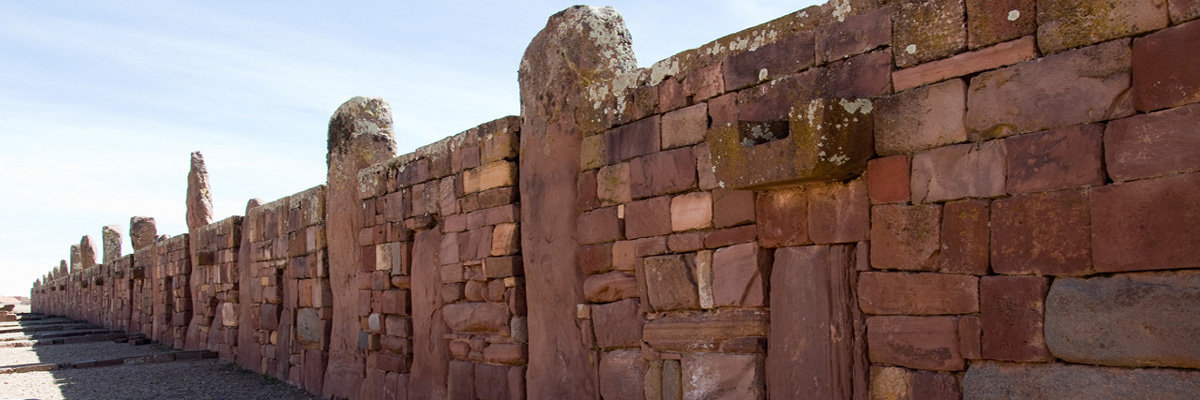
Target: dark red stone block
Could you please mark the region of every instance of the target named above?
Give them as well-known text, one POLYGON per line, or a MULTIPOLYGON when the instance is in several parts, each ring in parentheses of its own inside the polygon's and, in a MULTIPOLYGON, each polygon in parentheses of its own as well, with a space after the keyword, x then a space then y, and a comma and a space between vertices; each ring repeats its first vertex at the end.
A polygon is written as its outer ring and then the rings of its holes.
POLYGON ((762 46, 755 50, 743 52, 729 57, 723 62, 724 85, 730 89, 737 89, 751 85, 763 80, 785 75, 798 71, 813 64, 815 59, 814 54, 814 39, 811 31, 804 31, 781 39, 773 43, 762 46))
POLYGON ((614 128, 608 131, 605 138, 607 163, 611 164, 639 156, 659 151, 661 142, 660 135, 660 117, 653 116, 614 128))
POLYGON ((1200 170, 1200 136, 1195 129, 1200 125, 1200 105, 1190 105, 1173 109, 1135 116, 1110 122, 1104 133, 1105 159, 1109 175, 1115 182, 1200 170))
POLYGON ((868 188, 872 204, 889 203, 900 203, 910 201, 910 184, 909 180, 911 170, 909 157, 905 155, 893 156, 873 159, 869 161, 867 166, 868 188))
POLYGON ((1095 189, 1091 212, 1093 227, 1092 247, 1097 272, 1105 272, 1200 267, 1200 206, 1200 174, 1194 173, 1106 186, 1095 189))
POLYGON ((806 193, 802 190, 796 189, 761 192, 756 201, 757 234, 763 246, 770 247, 777 247, 801 245, 810 243, 807 227, 808 223, 808 201, 806 193))
POLYGON ((915 206, 891 205, 874 206, 872 210, 870 258, 872 267, 880 269, 931 270, 936 263, 940 244, 940 219, 943 208, 938 204, 926 204, 915 206))
POLYGON ((1050 354, 1046 347, 1043 331, 1044 309, 1045 298, 1049 287, 1047 278, 1034 276, 990 276, 981 278, 980 284, 981 306, 982 356, 986 359, 1029 362, 1045 361, 1050 359, 1050 354))
POLYGON ((989 265, 989 227, 990 215, 989 208, 990 202, 986 200, 964 200, 946 203, 943 207, 941 251, 938 258, 938 270, 942 272, 978 275, 987 274, 989 265))
POLYGON ((1007 155, 1007 191, 1011 194, 1054 190, 1073 187, 1096 185, 1102 184, 1104 180, 1101 163, 1101 137, 1103 126, 1095 124, 1056 129, 1051 131, 1027 134, 1006 139, 1005 144, 1007 155))
POLYGON ((651 154, 634 159, 629 163, 630 173, 630 183, 632 195, 635 199, 667 194, 682 192, 696 187, 697 181, 696 159, 691 148, 685 147, 651 154))
POLYGON ((991 210, 991 263, 995 273, 1008 274, 1066 275, 1070 276, 1085 275, 1091 271, 1092 258, 1090 238, 1092 230, 1089 214, 1089 199, 1087 191, 1075 190, 1067 190, 1055 192, 1027 194, 994 201, 991 210))
POLYGON ((671 234, 672 233, 670 215, 670 196, 662 196, 653 198, 631 202, 625 206, 626 238, 631 239, 671 234))

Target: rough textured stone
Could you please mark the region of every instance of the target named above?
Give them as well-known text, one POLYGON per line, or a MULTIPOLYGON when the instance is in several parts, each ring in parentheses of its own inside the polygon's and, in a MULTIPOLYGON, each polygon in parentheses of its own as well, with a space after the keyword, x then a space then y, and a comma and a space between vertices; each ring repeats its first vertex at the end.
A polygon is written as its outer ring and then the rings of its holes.
POLYGON ((715 190, 712 192, 713 204, 713 223, 717 228, 721 228, 739 225, 754 222, 756 218, 755 213, 755 193, 752 191, 738 190, 715 190))
POLYGON ((654 116, 616 127, 605 134, 606 146, 605 150, 606 160, 608 164, 624 161, 635 157, 653 153, 661 149, 660 117, 654 116))
POLYGON ((813 64, 815 60, 814 51, 814 41, 812 31, 807 31, 789 35, 780 39, 773 43, 761 46, 753 50, 733 55, 723 62, 723 74, 725 87, 730 90, 745 87, 767 79, 790 74, 813 64))
POLYGON ((913 203, 935 202, 970 197, 995 197, 1005 194, 1005 172, 1006 152, 1004 144, 999 141, 990 141, 978 144, 965 144, 942 147, 916 154, 912 161, 911 195, 913 203))
POLYGON ((1200 17, 1200 0, 1168 0, 1169 4, 1168 9, 1172 23, 1176 24, 1200 17))
MULTIPOLYGON (((330 355, 323 386, 323 395, 330 397, 350 397, 359 392, 362 380, 365 360, 362 352, 358 350, 358 329, 357 294, 353 284, 362 258, 362 249, 356 240, 360 229, 368 226, 360 207, 358 171, 370 165, 393 157, 395 146, 392 134, 391 108, 383 99, 355 97, 342 104, 330 119, 328 131, 328 183, 325 212, 329 269, 334 302, 329 351, 330 355)), ((431 380, 421 382, 442 388, 426 393, 438 393, 445 388, 444 382, 431 380)))
POLYGON ((114 225, 110 225, 102 227, 103 258, 102 259, 104 264, 109 264, 121 257, 122 239, 122 235, 120 226, 114 225))
POLYGON ((157 236, 156 224, 154 218, 148 217, 141 217, 135 216, 130 219, 130 239, 132 247, 136 251, 154 243, 157 236))
POLYGON ((888 157, 876 158, 869 161, 867 171, 869 196, 872 204, 906 202, 910 200, 910 158, 905 155, 898 155, 888 157))
POLYGON ((928 273, 876 272, 864 272, 859 276, 858 289, 858 303, 864 313, 873 314, 931 315, 942 314, 965 314, 977 312, 979 308, 978 278, 972 276, 928 273))
POLYGON ((1040 364, 981 362, 973 363, 963 379, 963 398, 968 400, 1013 399, 1118 399, 1151 398, 1169 400, 1194 399, 1200 397, 1200 372, 1168 369, 1133 369, 1062 364, 1040 364))
POLYGON ((599 392, 603 399, 643 399, 643 393, 642 378, 647 368, 646 361, 642 358, 641 349, 632 350, 625 349, 621 350, 615 350, 605 353, 600 357, 599 368, 599 392))
POLYGON ((897 71, 893 75, 894 90, 900 91, 944 80, 968 75, 983 71, 1010 65, 1038 57, 1034 38, 1030 36, 970 52, 960 54, 941 60, 930 62, 913 67, 897 71))
POLYGON ((701 103, 664 114, 662 118, 662 149, 668 149, 696 144, 704 140, 704 135, 708 128, 708 113, 706 103, 701 103))
POLYGON ((694 192, 687 194, 676 196, 670 199, 670 223, 672 231, 677 232, 708 228, 712 226, 713 212, 713 202, 711 192, 694 192))
POLYGON ((769 315, 765 311, 750 309, 722 309, 711 312, 686 314, 671 314, 645 322, 643 329, 643 341, 655 350, 676 353, 685 353, 703 351, 719 351, 723 342, 733 339, 746 338, 762 338, 767 336, 769 315))
POLYGON ((631 191, 633 198, 643 198, 686 191, 697 186, 696 159, 690 148, 681 148, 651 154, 630 160, 630 179, 631 191))
POLYGON ((1054 53, 1067 49, 1137 34, 1165 27, 1168 23, 1166 0, 1127 0, 1101 1, 1039 0, 1037 7, 1038 30, 1037 34, 1039 46, 1043 53, 1054 53))
POLYGON ((903 92, 877 100, 875 115, 877 125, 875 131, 875 149, 878 154, 885 155, 916 152, 932 148, 966 141, 967 137, 964 122, 964 116, 966 112, 966 84, 960 78, 903 92))
POLYGON ((1036 0, 966 0, 968 39, 968 46, 973 49, 1006 41, 1027 35, 1033 35, 1037 30, 1036 0))
POLYGON ((1092 254, 1089 238, 1092 232, 1089 214, 1089 197, 1087 191, 1075 190, 1027 194, 994 201, 991 210, 991 238, 990 243, 992 268, 996 273, 1011 274, 1081 275, 1091 272, 1092 254))
POLYGON ((911 368, 942 371, 955 371, 964 369, 964 362, 958 344, 956 318, 939 316, 927 317, 905 316, 876 316, 867 318, 867 338, 870 361, 877 363, 892 364, 911 368))
POLYGON ((681 362, 682 370, 683 400, 727 400, 764 398, 765 394, 762 361, 762 356, 754 354, 690 353, 683 355, 681 362))
POLYGON ((633 239, 670 234, 672 230, 671 196, 662 196, 633 202, 626 205, 625 210, 625 236, 629 239, 633 239))
POLYGON ((870 258, 872 267, 884 269, 929 270, 935 265, 940 245, 940 219, 942 211, 941 204, 927 204, 918 206, 888 205, 873 206, 872 211, 870 258))
POLYGON ((642 263, 643 270, 642 275, 644 277, 649 303, 656 311, 667 311, 681 309, 699 309, 697 286, 692 268, 686 262, 684 257, 679 255, 646 257, 642 263))
POLYGON ((987 276, 980 279, 982 346, 982 356, 987 359, 1031 362, 1044 361, 1050 359, 1043 333, 1043 312, 1048 282, 1047 278, 1032 276, 987 276))
POLYGON ((869 208, 867 183, 862 179, 844 183, 834 183, 812 187, 808 192, 808 217, 809 231, 812 241, 817 244, 845 243, 862 241, 868 239, 869 225, 869 208))
POLYGON ((211 222, 212 216, 212 202, 208 179, 208 175, 202 154, 198 151, 192 153, 187 183, 187 198, 186 202, 187 210, 186 221, 190 232, 211 222))
POLYGON ((1104 129, 1101 125, 1092 124, 1057 129, 1050 131, 1016 136, 1004 140, 1007 158, 1007 191, 1011 194, 1062 189, 1072 187, 1096 185, 1104 184, 1102 165, 1101 134, 1104 129))
POLYGON ((716 126, 708 131, 707 140, 719 187, 740 189, 769 187, 800 181, 829 181, 850 179, 862 173, 872 152, 872 102, 864 98, 820 98, 807 101, 787 102, 785 115, 753 116, 749 106, 742 105, 737 122, 716 126), (827 150, 810 151, 818 148, 827 150))
POLYGON ((583 283, 584 297, 589 301, 599 303, 603 303, 610 302, 637 296, 638 292, 636 279, 632 276, 620 271, 614 271, 608 273, 590 276, 583 283))
POLYGON ((970 134, 981 138, 996 138, 1020 133, 1038 131, 1123 117, 1133 113, 1132 101, 1126 92, 1130 88, 1131 54, 1129 40, 1123 39, 1053 55, 993 71, 984 72, 971 79, 968 94, 966 125, 970 134))
POLYGON ((1179 57, 1183 54, 1194 54, 1200 50, 1200 23, 1191 22, 1174 27, 1134 40, 1133 53, 1133 94, 1135 107, 1143 112, 1193 103, 1200 101, 1200 79, 1195 71, 1200 70, 1200 62, 1193 57, 1179 57))
POLYGON ((978 275, 983 275, 988 272, 990 252, 989 251, 990 225, 989 200, 962 200, 944 204, 941 231, 941 250, 938 257, 938 270, 942 272, 978 275))
POLYGON ((640 310, 639 299, 627 299, 607 304, 593 305, 591 309, 591 317, 596 338, 596 344, 601 348, 632 347, 638 347, 641 343, 643 319, 640 310))
POLYGON ((809 236, 807 230, 808 207, 806 193, 800 189, 790 189, 764 192, 757 196, 755 207, 757 234, 762 244, 767 247, 776 247, 800 245, 809 243, 809 236))
POLYGON ((98 259, 97 254, 97 249, 93 240, 89 235, 86 235, 81 238, 78 248, 79 254, 79 264, 80 268, 88 268, 96 265, 98 259))
POLYGON ((861 14, 845 17, 843 21, 820 26, 816 30, 815 46, 818 63, 824 63, 867 52, 879 47, 889 45, 892 41, 891 10, 887 7, 861 14))
MULTIPOLYGON (((777 249, 771 280, 770 302, 771 306, 771 322, 768 339, 768 354, 766 360, 766 381, 770 398, 850 398, 859 374, 866 372, 854 370, 864 355, 856 351, 855 340, 858 315, 854 302, 852 246, 808 246, 777 249)), ((860 392, 866 388, 857 387, 860 392)))
POLYGON ((1195 316, 1195 310, 1200 309, 1200 272, 1190 271, 1125 274, 1085 279, 1057 279, 1051 287, 1046 302, 1045 325, 1046 343, 1055 357, 1068 362, 1133 367, 1143 366, 1193 368, 1200 368, 1200 346, 1195 339, 1200 333, 1200 321, 1195 316))
MULTIPOLYGON (((577 241, 581 244, 588 244, 608 242, 621 239, 623 236, 621 230, 621 221, 618 215, 617 207, 606 207, 579 214, 577 225, 588 228, 579 230, 577 241)), ((524 225, 528 228, 528 221, 524 225)))
POLYGON ((771 262, 771 253, 754 243, 745 243, 716 250, 712 257, 712 293, 715 306, 751 307, 764 305, 767 298, 767 279, 770 275, 771 262))
POLYGON ((1200 267, 1200 209, 1194 205, 1200 204, 1200 174, 1194 173, 1101 187, 1094 190, 1091 209, 1092 231, 1092 247, 1096 272, 1105 272, 1200 267))
POLYGON ((895 5, 896 9, 893 19, 893 41, 895 62, 898 67, 903 68, 952 55, 966 48, 967 43, 966 14, 961 0, 930 0, 926 1, 902 2, 895 5))
POLYGON ((1115 182, 1200 170, 1200 135, 1196 134, 1195 126, 1200 125, 1200 105, 1191 105, 1174 109, 1139 115, 1110 122, 1104 132, 1105 164, 1109 175, 1115 182))

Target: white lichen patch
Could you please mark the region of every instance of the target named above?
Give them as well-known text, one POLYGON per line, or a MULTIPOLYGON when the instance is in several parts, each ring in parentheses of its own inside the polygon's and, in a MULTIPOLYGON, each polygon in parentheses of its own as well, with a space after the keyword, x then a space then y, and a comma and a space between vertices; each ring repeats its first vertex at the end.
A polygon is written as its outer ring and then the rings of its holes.
POLYGON ((909 54, 914 54, 917 50, 917 46, 914 44, 910 44, 905 47, 905 52, 909 54))
POLYGON ((1007 15, 1007 19, 1010 21, 1015 21, 1020 18, 1020 14, 1019 10, 1013 10, 1009 11, 1007 15))
POLYGON ((840 98, 839 103, 847 113, 852 114, 859 112, 865 115, 871 113, 873 109, 873 105, 870 99, 862 98, 858 99, 850 100, 840 98))
POLYGON ((761 68, 758 74, 758 79, 759 81, 763 81, 767 79, 768 75, 768 69, 765 68, 761 68))
POLYGON ((852 10, 849 0, 833 0, 829 3, 832 4, 834 8, 831 14, 840 22, 844 22, 845 18, 852 10))

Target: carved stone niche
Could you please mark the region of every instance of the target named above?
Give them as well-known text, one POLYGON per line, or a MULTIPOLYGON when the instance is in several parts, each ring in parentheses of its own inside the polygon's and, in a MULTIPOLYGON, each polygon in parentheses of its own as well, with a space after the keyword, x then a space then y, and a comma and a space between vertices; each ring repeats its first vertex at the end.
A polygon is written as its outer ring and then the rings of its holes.
POLYGON ((772 189, 810 181, 841 181, 851 179, 861 174, 873 152, 873 108, 870 99, 820 98, 793 103, 786 121, 739 121, 710 129, 706 135, 718 186, 729 189, 772 189))

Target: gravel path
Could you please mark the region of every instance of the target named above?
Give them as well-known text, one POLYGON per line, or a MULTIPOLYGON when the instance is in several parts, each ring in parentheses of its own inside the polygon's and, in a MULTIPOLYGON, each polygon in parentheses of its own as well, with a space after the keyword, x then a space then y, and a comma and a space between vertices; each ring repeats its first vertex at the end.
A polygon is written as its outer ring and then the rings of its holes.
POLYGON ((22 364, 41 363, 55 363, 74 362, 99 359, 107 359, 138 356, 163 353, 172 351, 172 349, 155 344, 140 346, 133 346, 126 343, 98 342, 86 343, 37 346, 32 347, 0 348, 0 367, 22 364))
POLYGON ((0 375, 0 399, 80 400, 85 399, 140 399, 153 400, 176 399, 219 399, 306 400, 320 398, 304 393, 302 390, 239 368, 234 364, 213 359, 147 364, 0 375))

